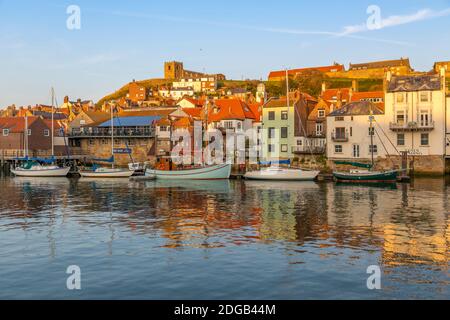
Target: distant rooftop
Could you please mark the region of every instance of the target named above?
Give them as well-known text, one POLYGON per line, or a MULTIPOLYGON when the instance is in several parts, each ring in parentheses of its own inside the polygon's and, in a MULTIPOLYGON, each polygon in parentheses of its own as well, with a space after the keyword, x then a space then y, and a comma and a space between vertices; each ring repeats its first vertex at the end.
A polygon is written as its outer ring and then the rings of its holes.
POLYGON ((394 60, 388 60, 371 62, 355 64, 350 64, 349 70, 373 69, 384 68, 398 67, 405 66, 410 68, 410 63, 409 58, 400 58, 402 59, 394 60))

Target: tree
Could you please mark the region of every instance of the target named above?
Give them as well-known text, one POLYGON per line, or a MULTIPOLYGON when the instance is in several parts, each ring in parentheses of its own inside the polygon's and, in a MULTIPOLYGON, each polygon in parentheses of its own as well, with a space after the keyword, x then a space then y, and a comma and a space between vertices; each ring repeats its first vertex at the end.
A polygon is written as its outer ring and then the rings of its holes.
MULTIPOLYGON (((297 88, 301 91, 309 94, 315 97, 320 96, 323 82, 327 82, 329 78, 327 75, 317 70, 308 70, 297 75, 294 80, 297 88)), ((291 85, 290 86, 292 88, 296 88, 291 85)))

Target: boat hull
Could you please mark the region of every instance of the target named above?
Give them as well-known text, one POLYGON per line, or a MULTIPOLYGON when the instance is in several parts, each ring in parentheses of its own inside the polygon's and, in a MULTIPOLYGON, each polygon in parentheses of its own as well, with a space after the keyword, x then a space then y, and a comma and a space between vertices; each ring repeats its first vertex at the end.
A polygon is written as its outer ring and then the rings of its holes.
POLYGON ((103 170, 99 171, 81 171, 79 172, 81 176, 81 177, 90 178, 130 178, 134 173, 134 171, 124 170, 103 170))
POLYGON ((67 176, 70 170, 70 167, 64 167, 66 168, 44 169, 40 169, 36 170, 30 169, 14 169, 10 171, 16 176, 21 177, 63 177, 67 176))
POLYGON ((334 178, 339 182, 358 183, 396 183, 398 175, 398 171, 388 171, 386 172, 379 172, 357 173, 351 173, 337 172, 333 173, 334 178))
POLYGON ((244 175, 244 178, 250 180, 259 180, 282 181, 314 181, 320 173, 319 171, 308 171, 292 169, 281 169, 277 170, 262 170, 258 171, 248 172, 244 175))
POLYGON ((174 171, 146 170, 146 176, 153 176, 160 180, 225 180, 230 178, 231 172, 231 164, 223 164, 214 166, 195 169, 174 171))

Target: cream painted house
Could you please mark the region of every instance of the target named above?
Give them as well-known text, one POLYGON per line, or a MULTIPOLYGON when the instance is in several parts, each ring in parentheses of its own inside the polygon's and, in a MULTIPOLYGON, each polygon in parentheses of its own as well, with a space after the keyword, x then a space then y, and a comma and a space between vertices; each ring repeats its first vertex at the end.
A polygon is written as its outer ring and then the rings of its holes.
MULTIPOLYGON (((375 121, 379 123, 383 121, 384 115, 382 111, 374 103, 367 101, 360 101, 347 104, 331 113, 327 118, 327 155, 330 160, 346 160, 363 159, 367 160, 371 159, 371 135, 369 118, 371 114, 374 116, 375 121)), ((380 139, 374 134, 374 153, 375 157, 380 156, 384 156, 380 139)))
POLYGON ((375 160, 383 167, 401 167, 405 165, 419 173, 442 174, 445 169, 445 154, 450 151, 450 144, 447 148, 446 132, 450 132, 446 126, 450 121, 446 116, 445 72, 443 69, 440 74, 432 74, 408 76, 393 76, 388 72, 386 76, 385 105, 384 113, 371 102, 365 101, 350 103, 331 113, 327 120, 327 138, 328 142, 327 153, 329 160, 344 159, 351 160, 360 159, 369 160, 371 156, 369 126, 370 109, 373 111, 375 122, 373 135, 375 160))

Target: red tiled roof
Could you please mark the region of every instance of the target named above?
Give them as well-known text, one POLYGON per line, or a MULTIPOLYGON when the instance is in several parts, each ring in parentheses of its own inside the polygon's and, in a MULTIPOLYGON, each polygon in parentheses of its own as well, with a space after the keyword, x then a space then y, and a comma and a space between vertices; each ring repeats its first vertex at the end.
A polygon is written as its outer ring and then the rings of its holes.
MULTIPOLYGON (((9 129, 10 133, 20 133, 25 131, 25 117, 2 117, 4 118, 0 118, 0 129, 9 129)), ((28 126, 29 126, 34 122, 41 118, 37 117, 30 116, 29 118, 28 116, 28 126)))
MULTIPOLYGON (((334 65, 332 66, 313 67, 307 68, 303 68, 288 70, 288 74, 294 76, 297 74, 304 72, 315 70, 320 71, 325 73, 330 72, 335 72, 344 71, 345 69, 343 65, 334 65)), ((281 71, 274 71, 269 74, 269 78, 280 77, 285 77, 287 71, 283 70, 281 71)))
POLYGON ((190 116, 194 118, 200 118, 202 115, 203 108, 184 108, 181 110, 190 116))
POLYGON ((322 98, 327 101, 339 100, 338 99, 338 95, 340 91, 341 99, 341 100, 349 102, 350 96, 350 92, 351 88, 340 88, 338 89, 329 89, 325 90, 322 94, 322 98))
POLYGON ((248 104, 248 105, 250 109, 253 113, 256 121, 260 122, 262 118, 262 111, 263 103, 251 103, 253 104, 248 104))
POLYGON ((208 116, 208 120, 211 122, 218 122, 222 120, 240 120, 251 119, 255 120, 256 117, 248 105, 244 102, 238 99, 219 99, 214 101, 214 103, 217 108, 217 112, 214 112, 214 108, 211 109, 208 116))
POLYGON ((205 103, 205 100, 203 99, 195 99, 187 97, 186 97, 181 100, 186 100, 188 101, 197 107, 203 107, 205 103))

